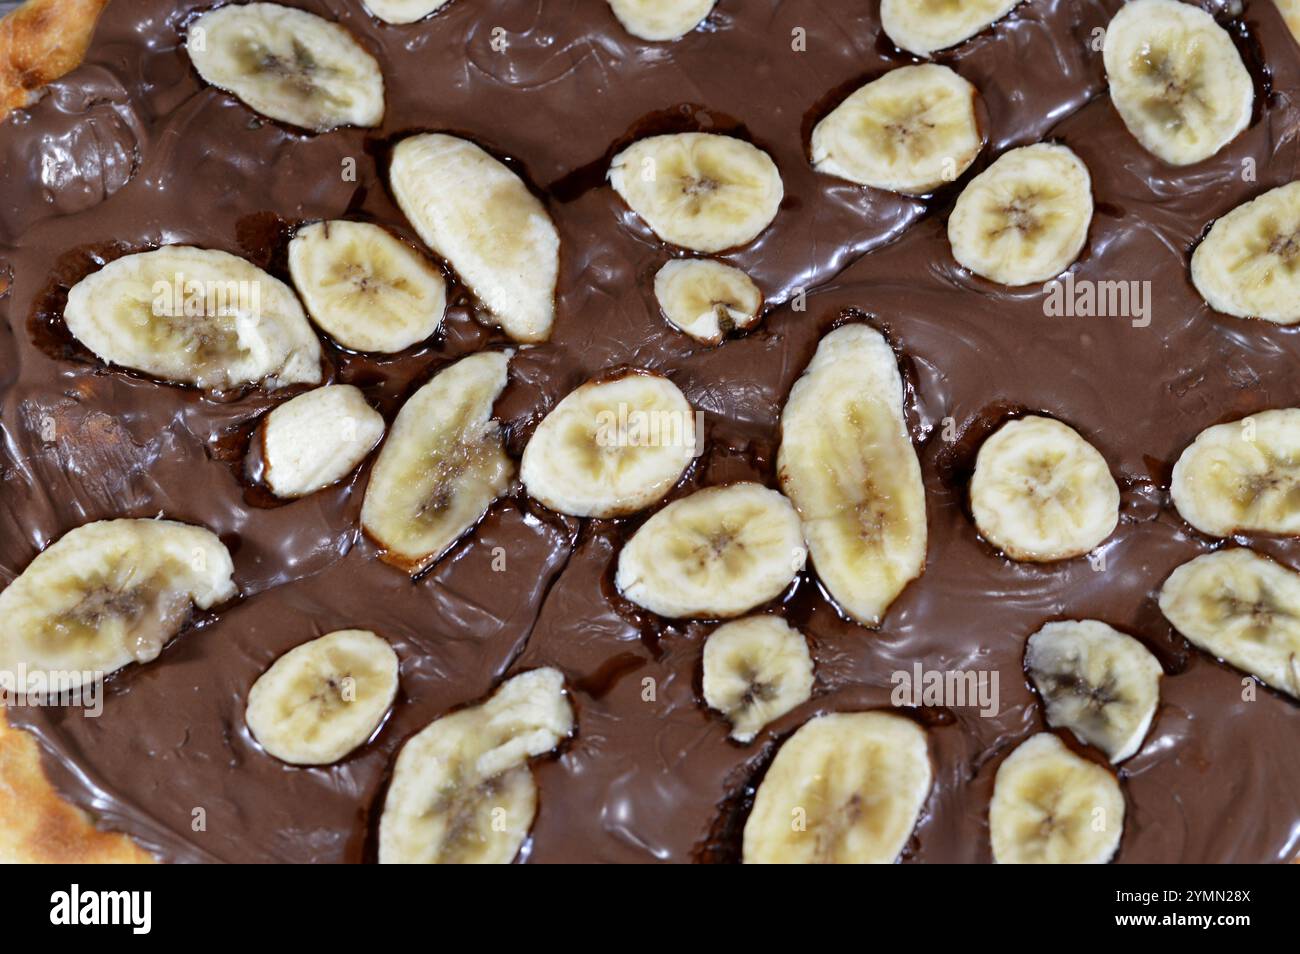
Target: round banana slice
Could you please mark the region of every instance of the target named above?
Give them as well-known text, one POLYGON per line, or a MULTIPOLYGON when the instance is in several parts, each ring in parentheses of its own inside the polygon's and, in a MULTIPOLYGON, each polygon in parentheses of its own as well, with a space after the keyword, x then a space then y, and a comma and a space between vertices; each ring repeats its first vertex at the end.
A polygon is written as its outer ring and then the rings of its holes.
POLYGON ((444 134, 423 134, 404 139, 394 150, 390 170, 390 182, 396 201, 425 244, 450 264, 510 337, 519 342, 540 342, 549 338, 555 315, 554 299, 558 275, 560 242, 558 232, 543 204, 508 167, 471 142, 444 134))
POLYGON ((1126 806, 1118 781, 1108 770, 1072 753, 1055 735, 1044 732, 1032 736, 1007 757, 998 770, 988 816, 994 860, 1003 864, 1103 864, 1111 860, 1120 843, 1126 806))
POLYGON ((354 469, 378 443, 384 432, 384 418, 366 402, 360 390, 350 385, 330 385, 301 394, 273 410, 267 417, 262 430, 263 480, 277 497, 290 498, 304 496, 339 481, 354 469))
POLYGON ((1106 29, 1103 57, 1112 101, 1131 134, 1154 156, 1173 165, 1184 165, 1208 159, 1245 129, 1250 120, 1254 98, 1252 81, 1229 34, 1205 10, 1178 0, 1132 0, 1121 7, 1106 29))
POLYGON ((985 29, 1018 5, 1021 0, 881 0, 881 26, 892 42, 901 49, 925 58, 934 52, 959 44, 985 29))
POLYGON ((966 185, 954 206, 948 222, 948 236, 953 255, 962 266, 991 281, 1014 286, 1043 282, 1060 274, 1076 260, 1085 243, 1093 213, 1090 175, 1085 165, 1067 146, 1040 143, 1007 151, 966 185))
POLYGON ((614 157, 608 175, 612 187, 661 240, 701 253, 714 253, 744 245, 759 235, 774 220, 785 192, 778 168, 765 152, 742 140, 722 135, 701 133, 682 133, 650 137, 637 141, 614 157))
POLYGON ((231 555, 215 534, 203 528, 170 521, 143 519, 114 519, 87 524, 73 530, 43 551, 0 595, 0 671, 59 672, 70 689, 136 662, 151 662, 187 622, 194 607, 205 610, 236 595, 231 555))
POLYGON ((607 0, 616 17, 627 31, 638 38, 650 41, 665 41, 676 40, 695 29, 709 14, 716 4, 716 0, 607 0))
POLYGON ((703 649, 703 692, 707 705, 725 715, 732 725, 731 736, 742 743, 749 743, 762 728, 810 698, 813 684, 813 662, 804 636, 781 619, 770 615, 761 615, 726 623, 714 630, 706 640, 703 649))
POLYGON ((824 337, 804 374, 795 382, 781 417, 782 441, 776 462, 781 487, 799 511, 813 564, 823 585, 843 612, 864 625, 875 626, 907 583, 922 573, 926 557, 927 529, 926 502, 920 467, 904 418, 902 382, 894 353, 881 334, 864 325, 853 324, 837 329, 824 337))
POLYGON ((409 24, 425 18, 445 6, 448 0, 364 0, 363 6, 377 18, 391 24, 409 24))
POLYGON ((606 518, 625 516, 657 503, 675 485, 696 453, 696 425, 692 408, 680 390, 669 380, 656 374, 632 372, 611 380, 587 382, 562 399, 538 426, 522 455, 520 475, 528 494, 554 510, 575 516, 606 518))
POLYGON ((270 118, 318 132, 344 125, 371 127, 380 125, 384 114, 384 84, 379 64, 344 27, 305 11, 271 3, 230 4, 204 13, 187 27, 185 49, 202 79, 233 94, 256 111, 270 118))
POLYGON ((342 346, 360 352, 395 353, 432 336, 441 324, 447 302, 444 277, 423 256, 378 225, 345 221, 329 221, 312 224, 298 231, 289 245, 289 268, 293 280, 314 322, 342 346))
POLYGON ((804 566, 805 557, 798 516, 788 500, 777 492, 753 483, 739 483, 727 486, 706 488, 667 505, 643 524, 623 548, 618 561, 615 584, 626 598, 664 617, 724 618, 737 616, 780 595, 804 566))
POLYGON ((1300 700, 1300 574, 1246 548, 1235 548, 1202 555, 1177 568, 1163 584, 1158 603, 1164 616, 1194 645, 1244 671, 1254 675, 1267 684, 1300 700))
POLYGON ((321 348, 291 288, 243 259, 221 251, 174 245, 118 258, 70 288, 63 318, 70 332, 102 360, 172 382, 216 390, 258 383, 272 389, 292 383, 318 383, 321 378, 321 348))
POLYGON ((656 275, 654 284, 655 296, 663 313, 670 323, 696 340, 710 344, 720 343, 726 335, 734 330, 747 328, 756 322, 763 297, 755 283, 740 269, 711 260, 697 259, 673 259, 664 264, 656 275))
POLYGON ((979 532, 1013 560, 1047 562, 1081 556, 1105 540, 1117 527, 1120 493, 1104 458, 1074 430, 1053 419, 1030 416, 1006 423, 980 446, 970 487, 970 503, 979 532))
POLYGON ((398 688, 398 658, 389 643, 368 630, 338 630, 298 646, 281 656, 258 678, 249 691, 245 721, 257 742, 272 756, 294 765, 326 765, 337 761, 370 739, 391 707, 398 688))
POLYGON ((461 359, 440 372, 407 400, 397 415, 371 473, 361 512, 361 526, 383 549, 380 558, 417 576, 484 516, 491 504, 508 490, 514 474, 513 462, 505 455, 499 425, 492 417, 493 404, 506 386, 510 353, 482 352, 461 359))
POLYGON ((398 757, 380 821, 379 863, 509 863, 515 858, 533 822, 537 800, 536 787, 527 760, 551 751, 573 732, 574 721, 560 672, 550 668, 529 671, 506 681, 487 702, 439 718, 406 742, 398 757))
POLYGON ((868 186, 910 195, 922 195, 960 176, 976 158, 983 145, 975 108, 979 95, 975 87, 945 65, 925 64, 897 68, 858 89, 815 126, 810 140, 811 157, 815 170, 868 186))
POLYGON ((1256 318, 1286 325, 1300 321, 1300 180, 1269 191, 1241 205, 1217 220, 1192 255, 1191 268, 1192 281, 1205 301, 1218 312, 1244 318, 1256 318))
POLYGON ((779 750, 759 788, 743 834, 743 859, 745 863, 811 864, 894 863, 912 833, 931 786, 932 774, 926 733, 912 721, 883 711, 824 715, 806 722, 779 750))
POLYGON ((1139 641, 1097 620, 1074 620, 1048 623, 1029 638, 1025 658, 1026 671, 1045 703, 1047 721, 1050 726, 1068 728, 1077 738, 1104 751, 1112 763, 1123 761, 1138 751, 1154 716, 1159 699, 1159 679, 1163 672, 1157 660, 1139 641))

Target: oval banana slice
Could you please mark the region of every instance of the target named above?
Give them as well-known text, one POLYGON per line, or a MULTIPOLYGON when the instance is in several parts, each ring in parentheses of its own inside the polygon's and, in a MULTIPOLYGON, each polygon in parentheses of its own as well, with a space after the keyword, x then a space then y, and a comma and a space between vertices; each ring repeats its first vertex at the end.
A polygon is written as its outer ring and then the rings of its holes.
POLYGON ((368 630, 340 630, 301 644, 278 658, 254 683, 248 694, 246 722, 255 739, 270 755, 294 765, 326 765, 337 761, 370 739, 391 707, 398 688, 398 658, 389 643, 368 630))
POLYGON ((1209 158, 1244 130, 1250 121, 1254 97, 1252 81, 1229 34, 1205 11, 1192 4, 1169 0, 1132 0, 1121 7, 1106 29, 1103 57, 1111 99, 1128 129, 1146 150, 1171 165, 1185 165, 1209 158))
POLYGON ((714 630, 705 641, 702 657, 704 699, 710 707, 722 713, 732 725, 731 737, 743 743, 749 743, 764 726, 790 711, 811 697, 814 673, 812 660, 805 637, 779 617, 760 615, 726 623, 714 630))
POLYGON ((1085 243, 1093 213, 1091 178, 1085 165, 1069 147, 1041 143, 1007 151, 967 184, 954 206, 948 222, 948 236, 954 258, 964 267, 991 281, 1014 287, 1044 281, 1059 275, 1076 260, 1085 243))
POLYGON ((241 258, 221 251, 181 246, 165 246, 152 251, 122 256, 82 279, 70 289, 63 317, 70 332, 102 360, 168 381, 214 390, 260 383, 271 389, 294 383, 318 383, 321 378, 321 348, 294 294, 285 284, 241 258))
POLYGON ((897 68, 858 89, 815 126, 810 140, 811 157, 815 170, 863 185, 910 195, 924 194, 960 176, 976 158, 983 145, 975 108, 979 95, 975 87, 945 65, 925 64, 897 68))
POLYGON ((1007 757, 998 769, 988 818, 994 858, 1000 864, 1105 864, 1112 858, 1121 841, 1125 812, 1124 799, 1117 779, 1105 769, 1072 753, 1054 734, 1044 732, 1032 736, 1007 757))
POLYGON ((1159 701, 1159 680, 1163 672, 1157 660, 1139 641, 1098 620, 1073 620, 1048 623, 1029 638, 1024 662, 1030 678, 1044 701, 1049 726, 1068 728, 1077 738, 1102 750, 1114 764, 1136 754, 1149 728, 1159 701))
POLYGON ((384 418, 366 402, 360 390, 350 385, 330 385, 301 394, 273 410, 267 417, 262 429, 263 480, 277 497, 290 498, 304 496, 339 481, 354 469, 378 443, 384 432, 384 418))
POLYGON ((484 515, 492 503, 509 489, 515 469, 504 451, 499 425, 492 417, 493 405, 505 387, 510 353, 484 352, 463 358, 444 369, 409 398, 398 413, 373 468, 361 510, 361 526, 382 548, 381 559, 416 576, 433 563, 484 515))
POLYGON ((904 419, 902 383, 894 353, 881 334, 863 325, 846 325, 823 338, 807 369, 794 385, 781 417, 782 441, 776 461, 781 486, 799 512, 814 568, 832 598, 844 612, 865 626, 875 626, 907 583, 922 573, 926 557, 927 525, 924 488, 919 463, 904 419))
POLYGON ((1163 584, 1159 597, 1160 610, 1173 626, 1193 644, 1241 670, 1252 674, 1268 685, 1300 700, 1300 574, 1246 548, 1235 548, 1202 555, 1178 567, 1163 584))
POLYGON ((891 41, 901 49, 925 57, 936 51, 956 45, 982 31, 1013 9, 1021 0, 881 0, 881 25, 891 41))
POLYGON ((668 379, 654 374, 633 372, 611 380, 587 382, 569 394, 541 421, 522 455, 520 475, 528 494, 555 511, 582 517, 608 518, 628 515, 657 503, 677 482, 695 454, 696 426, 693 410, 680 390, 668 379))
POLYGON ((384 84, 379 64, 344 27, 305 11, 268 2, 226 5, 202 14, 187 27, 185 49, 200 76, 210 84, 231 93, 258 112, 276 120, 320 132, 344 125, 378 127, 384 116, 384 84))
POLYGON ((363 6, 377 18, 391 24, 409 24, 425 18, 445 6, 448 0, 364 0, 363 6))
POLYGON ((617 19, 630 34, 647 41, 665 41, 676 40, 695 29, 709 14, 716 4, 716 0, 607 0, 617 19))
POLYGON ((881 711, 825 715, 810 720, 783 744, 761 784, 743 834, 743 859, 745 863, 811 864, 894 863, 912 833, 931 786, 932 771, 925 731, 908 719, 881 711))
POLYGON ((38 555, 0 595, 0 671, 62 672, 70 689, 94 677, 104 677, 131 663, 152 661, 187 622, 194 607, 205 610, 236 595, 231 556, 218 537, 207 529, 171 521, 144 519, 114 519, 87 524, 70 531, 38 555))
POLYGON ((1084 555, 1106 539, 1117 527, 1120 493, 1104 458, 1073 429, 1053 419, 1031 416, 1007 422, 981 445, 970 485, 970 504, 979 533, 1015 561, 1048 562, 1084 555))
POLYGON ((780 595, 802 569, 805 558, 798 517, 788 500, 777 492, 755 483, 739 483, 727 486, 706 488, 669 504, 640 526, 620 553, 616 575, 616 587, 628 599, 664 617, 724 618, 737 616, 780 595))
POLYGON ((1256 318, 1286 325, 1300 321, 1300 180, 1269 191, 1241 205, 1217 220, 1192 255, 1191 268, 1192 282, 1206 302, 1218 312, 1244 318, 1256 318))
POLYGON ((726 335, 735 330, 747 328, 756 322, 762 303, 762 295, 756 284, 740 269, 715 261, 703 259, 673 259, 663 265, 656 275, 654 283, 655 296, 664 315, 671 324, 698 341, 710 344, 720 343, 726 335))
POLYGON ((560 244, 559 235, 544 206, 513 171, 473 143, 445 134, 423 134, 404 139, 393 151, 389 181, 398 204, 424 243, 450 264, 512 339, 522 342, 539 342, 548 339, 554 320, 560 244))
POLYGON ((574 721, 561 674, 553 668, 532 670, 507 680, 487 702, 439 718, 406 742, 398 755, 379 825, 379 863, 509 863, 515 858, 532 824, 536 809, 536 787, 527 760, 551 751, 573 732, 574 721))
POLYGON ((328 220, 301 228, 289 244, 289 266, 292 279, 314 322, 342 346, 358 352, 396 353, 432 336, 440 326, 447 305, 444 276, 420 254, 381 227, 367 223, 328 220))
POLYGON ((649 137, 635 142, 613 158, 608 175, 611 186, 660 239, 695 252, 714 253, 744 245, 759 235, 774 220, 785 192, 778 168, 765 152, 742 140, 720 134, 682 133, 649 137))

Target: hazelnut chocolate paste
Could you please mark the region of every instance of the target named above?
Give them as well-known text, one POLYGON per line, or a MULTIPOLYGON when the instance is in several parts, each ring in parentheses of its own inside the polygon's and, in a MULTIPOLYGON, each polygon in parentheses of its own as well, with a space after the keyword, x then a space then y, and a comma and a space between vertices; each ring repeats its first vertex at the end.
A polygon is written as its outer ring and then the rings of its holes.
MULTIPOLYGON (((1159 711, 1141 751, 1117 769, 1128 808, 1118 861, 1281 861, 1300 852, 1300 705, 1265 687, 1243 700, 1243 675, 1193 648, 1161 618, 1154 595, 1172 568, 1221 544, 1190 529, 1169 504, 1171 463, 1202 428, 1264 409, 1300 405, 1300 340, 1291 329, 1213 314, 1189 282, 1189 254, 1213 218, 1300 173, 1300 50, 1268 0, 1210 8, 1232 34, 1257 85, 1252 125, 1210 160, 1176 169, 1150 156, 1125 129, 1106 95, 1099 36, 1120 0, 1027 0, 992 28, 939 57, 981 90, 986 149, 958 183, 925 200, 895 196, 813 173, 805 153, 811 126, 859 84, 915 59, 891 47, 871 0, 723 0, 702 27, 674 44, 644 44, 623 31, 603 0, 452 4, 423 23, 390 27, 368 17, 358 0, 304 0, 300 5, 347 26, 383 65, 387 106, 383 128, 310 135, 267 120, 197 77, 182 48, 188 3, 115 0, 82 66, 1 125, 0 261, 12 277, 0 339, 0 571, 8 582, 48 543, 87 520, 160 514, 212 528, 233 551, 240 597, 195 621, 154 660, 111 676, 99 719, 70 708, 11 709, 9 719, 39 736, 54 785, 107 829, 125 831, 164 860, 372 861, 386 783, 400 743, 437 717, 486 695, 507 673, 550 664, 566 673, 578 730, 556 755, 535 763, 540 805, 524 861, 734 861, 751 796, 779 743, 814 714, 889 706, 895 670, 998 670, 1000 713, 982 718, 978 706, 905 710, 929 731, 936 779, 904 861, 991 861, 986 815, 997 765, 1044 724, 1043 709, 1022 673, 1026 637, 1052 618, 1099 618, 1137 636, 1164 665, 1159 711), (706 415, 707 447, 672 495, 743 478, 774 486, 779 410, 822 335, 843 320, 871 321, 897 348, 929 499, 928 563, 873 632, 842 620, 809 572, 772 608, 809 636, 817 671, 813 698, 741 747, 700 697, 700 652, 710 624, 661 620, 620 599, 611 582, 619 546, 642 520, 584 521, 554 515, 519 493, 501 501, 433 570, 414 582, 382 561, 357 524, 370 462, 342 483, 295 502, 278 502, 246 477, 244 455, 260 418, 294 391, 208 395, 102 366, 69 336, 60 319, 68 287, 110 259, 170 242, 228 250, 286 279, 286 242, 299 223, 341 217, 377 222, 419 245, 386 188, 391 145, 419 130, 451 130, 504 157, 541 195, 563 238, 557 321, 549 343, 519 350, 497 410, 517 457, 540 418, 582 381, 626 364, 667 374, 706 415), (733 133, 769 151, 783 175, 787 195, 774 223, 754 242, 722 258, 747 270, 766 295, 765 318, 748 334, 708 348, 671 329, 653 301, 652 274, 672 255, 602 181, 610 156, 640 135, 682 129, 733 133), (1096 211, 1075 279, 1150 282, 1150 317, 1047 317, 1042 287, 998 287, 959 268, 946 243, 945 219, 959 188, 1005 149, 1047 139, 1067 143, 1091 169, 1096 211), (1123 490, 1120 526, 1091 560, 1015 564, 981 541, 965 506, 966 484, 980 440, 1007 416, 1029 410, 1065 420, 1104 454, 1123 490), (400 697, 375 738, 338 765, 292 768, 259 750, 242 715, 249 687, 277 656, 314 636, 357 626, 390 639, 401 659, 400 697)), ((506 341, 475 319, 473 298, 458 288, 440 336, 397 356, 360 356, 327 346, 328 379, 359 385, 390 422, 406 396, 452 359, 506 341)), ((1300 544, 1261 535, 1240 540, 1295 567, 1300 544)))

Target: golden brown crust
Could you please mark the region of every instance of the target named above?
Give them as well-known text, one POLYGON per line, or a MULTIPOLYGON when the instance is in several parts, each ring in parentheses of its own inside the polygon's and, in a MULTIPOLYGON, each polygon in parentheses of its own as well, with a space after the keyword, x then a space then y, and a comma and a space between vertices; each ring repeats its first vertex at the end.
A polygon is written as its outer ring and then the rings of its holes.
POLYGON ((69 72, 80 64, 99 16, 109 0, 27 0, 23 5, 0 20, 0 120, 14 109, 30 105, 46 85, 69 72))

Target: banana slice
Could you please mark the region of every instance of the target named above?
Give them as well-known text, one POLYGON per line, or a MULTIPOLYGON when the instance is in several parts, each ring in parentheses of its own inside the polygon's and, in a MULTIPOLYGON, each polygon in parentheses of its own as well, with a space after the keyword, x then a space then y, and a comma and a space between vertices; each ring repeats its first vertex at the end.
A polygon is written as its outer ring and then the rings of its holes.
POLYGON ((1157 660, 1139 641, 1097 620, 1072 620, 1046 624, 1029 638, 1025 658, 1026 671, 1044 701, 1049 726, 1069 728, 1079 739, 1104 751, 1112 763, 1119 763, 1138 751, 1154 716, 1159 699, 1159 679, 1163 672, 1157 660))
POLYGON ((1014 560, 1035 562, 1050 562, 1084 555, 1106 539, 1117 527, 1120 493, 1104 458, 1073 429, 1053 419, 1030 416, 1007 422, 981 445, 970 485, 970 504, 980 534, 1014 560))
POLYGON ((350 385, 330 385, 301 394, 273 410, 267 417, 262 430, 263 480, 276 496, 286 498, 305 496, 340 480, 354 469, 378 443, 384 432, 384 419, 366 401, 360 390, 350 385))
POLYGON ((657 503, 676 484, 695 454, 696 428, 693 410, 680 390, 669 380, 656 374, 632 372, 611 380, 588 382, 564 397, 539 425, 523 453, 520 475, 528 494, 552 509, 573 516, 607 518, 628 515, 657 503))
POLYGON ((200 76, 210 84, 231 93, 258 112, 276 120, 320 132, 344 125, 371 127, 380 125, 384 114, 384 84, 379 64, 343 26, 301 10, 271 3, 249 3, 224 6, 201 15, 188 26, 185 49, 200 76))
POLYGON ((1249 672, 1267 684, 1300 700, 1300 574, 1246 548, 1235 548, 1202 555, 1177 568, 1163 584, 1158 603, 1164 616, 1194 645, 1244 671, 1249 672))
POLYGON ((291 288, 241 258, 223 252, 176 245, 124 256, 82 279, 70 289, 63 317, 70 332, 102 360, 169 381, 217 390, 259 382, 272 389, 295 383, 318 383, 321 378, 321 349, 291 288))
POLYGON ((465 357, 443 370, 408 399, 399 412, 372 471, 362 506, 361 522, 364 529, 383 549, 380 558, 416 576, 440 557, 458 539, 483 517, 490 505, 510 488, 514 466, 504 452, 499 425, 492 417, 493 404, 506 386, 509 353, 485 352, 465 357))
POLYGON ((43 551, 0 595, 0 671, 62 672, 70 689, 94 675, 106 676, 131 663, 152 661, 187 622, 193 608, 207 609, 236 595, 230 554, 215 534, 203 528, 170 521, 142 519, 117 519, 90 523, 74 529, 43 551))
POLYGON ((618 561, 615 584, 626 598, 664 617, 724 618, 737 616, 780 595, 803 567, 805 557, 797 513, 783 495, 755 483, 739 483, 727 486, 706 488, 669 504, 644 523, 623 548, 618 561))
POLYGON ((406 742, 398 757, 380 821, 379 856, 380 863, 509 863, 515 858, 532 825, 538 793, 527 760, 551 751, 573 732, 574 721, 560 672, 549 668, 529 671, 506 681, 487 702, 441 717, 406 742))
POLYGON ((449 0, 364 0, 363 6, 377 18, 391 24, 408 24, 421 20, 444 7, 449 0))
POLYGON ((716 4, 716 0, 607 0, 616 17, 627 31, 638 38, 650 41, 663 41, 676 40, 695 29, 709 14, 716 4))
POLYGON ((612 187, 661 240, 698 252, 714 253, 744 245, 759 235, 774 220, 785 192, 777 166, 766 153, 745 141, 717 134, 683 133, 655 136, 637 141, 614 157, 608 175, 612 187))
POLYGON ((290 274, 314 322, 345 348, 363 352, 395 353, 432 336, 441 324, 447 302, 444 276, 417 252, 381 227, 366 223, 343 221, 319 222, 300 229, 289 245, 290 274))
POLYGON ((859 88, 816 125, 811 136, 811 157, 815 170, 864 185, 910 195, 925 194, 961 175, 975 159, 983 145, 975 108, 979 95, 975 87, 945 65, 923 64, 898 68, 859 88))
POLYGON ((901 49, 925 57, 936 51, 956 45, 982 31, 1013 9, 1021 0, 881 0, 881 26, 892 42, 901 49))
POLYGON ((1007 151, 966 185, 954 206, 948 222, 948 236, 953 255, 962 266, 992 281, 1011 286, 1043 282, 1060 274, 1076 260, 1085 243, 1093 213, 1090 175, 1084 163, 1068 147, 1042 143, 1007 151))
POLYGON ((391 707, 398 688, 398 658, 389 643, 368 630, 340 630, 301 644, 278 658, 254 683, 247 698, 246 723, 258 743, 275 758, 296 765, 326 765, 337 761, 370 739, 391 707))
POLYGON ((1105 864, 1112 858, 1122 837, 1125 805, 1118 781, 1109 771, 1072 753, 1055 735, 1044 732, 1032 736, 1007 757, 998 770, 988 816, 994 860, 1003 864, 1105 864))
POLYGON ((1131 134, 1152 154, 1171 165, 1185 165, 1209 158, 1244 130, 1250 121, 1254 97, 1252 81, 1229 34, 1204 9, 1176 0, 1131 0, 1118 11, 1106 29, 1103 58, 1112 101, 1131 134))
POLYGON ((804 636, 781 619, 770 615, 760 615, 730 622, 715 629, 706 640, 703 649, 703 694, 708 705, 726 716, 733 726, 731 736, 742 743, 749 743, 762 728, 810 698, 813 684, 813 662, 804 636))
POLYGON ((1275 4, 1279 10, 1293 37, 1300 43, 1300 0, 1274 0, 1275 4))
POLYGON ((908 719, 881 711, 824 715, 806 722, 779 750, 759 788, 743 834, 744 863, 810 864, 889 863, 896 861, 913 830, 932 784, 932 771, 925 731, 908 719))
POLYGON ((1205 301, 1218 312, 1244 318, 1256 318, 1286 325, 1300 321, 1300 180, 1269 191, 1241 205, 1217 220, 1192 255, 1191 268, 1192 281, 1205 301))
POLYGON ((747 328, 757 320, 763 297, 755 283, 740 269, 711 260, 699 259, 673 259, 664 264, 656 275, 654 285, 655 295, 661 309, 670 323, 696 340, 710 344, 717 344, 733 330, 747 328))
POLYGON ((425 243, 452 266, 510 337, 519 342, 538 342, 548 339, 553 323, 560 246, 559 235, 544 206, 514 172, 473 143, 449 135, 425 134, 406 138, 395 148, 390 168, 391 187, 399 206, 425 243))
POLYGON ((902 383, 893 351, 880 333, 862 325, 847 325, 823 337, 809 366, 794 385, 781 417, 782 441, 776 462, 780 484, 801 515, 804 533, 818 577, 841 609, 860 623, 875 627, 903 587, 923 572, 927 540, 926 504, 919 463, 904 419, 902 383))

